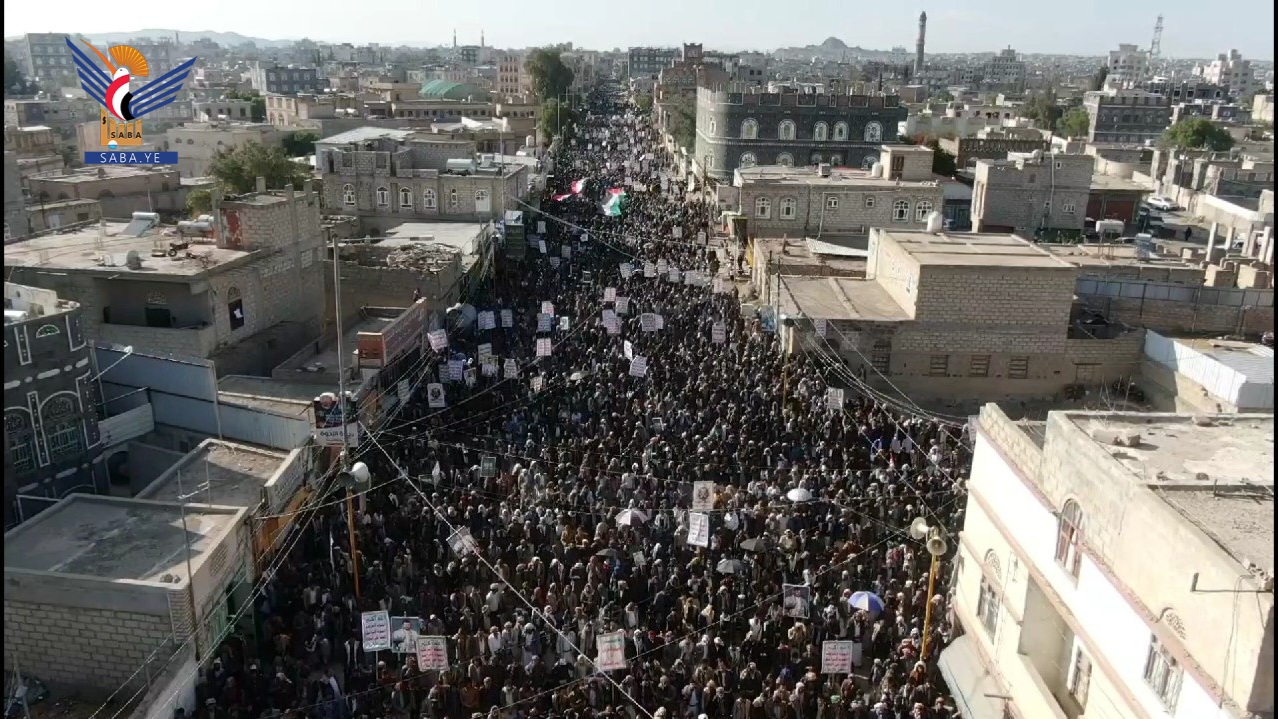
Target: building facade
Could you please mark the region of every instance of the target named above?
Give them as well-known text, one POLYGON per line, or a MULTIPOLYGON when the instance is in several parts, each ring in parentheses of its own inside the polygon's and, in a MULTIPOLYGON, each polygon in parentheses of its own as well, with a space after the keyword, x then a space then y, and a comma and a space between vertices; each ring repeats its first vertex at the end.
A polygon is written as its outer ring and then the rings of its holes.
POLYGON ((1084 105, 1089 115, 1088 141, 1094 143, 1133 143, 1156 142, 1170 123, 1171 110, 1168 97, 1141 91, 1125 90, 1104 90, 1085 93, 1084 105))
POLYGON ((1074 155, 1059 153, 1033 153, 1002 160, 977 160, 973 187, 972 210, 973 229, 978 232, 1002 231, 1028 233, 1044 229, 1083 230, 1095 159, 1092 155, 1074 155))
POLYGON ((1226 53, 1219 54, 1216 59, 1195 69, 1195 74, 1200 75, 1206 82, 1226 88, 1231 97, 1238 100, 1245 100, 1252 97, 1257 89, 1255 74, 1250 61, 1243 58, 1238 50, 1232 49, 1226 53))
POLYGON ((696 161, 706 177, 721 182, 730 180, 738 167, 757 165, 813 165, 824 163, 868 169, 878 159, 880 145, 894 138, 898 125, 908 115, 896 96, 835 95, 830 94, 729 92, 702 87, 697 90, 696 161))
POLYGON ((253 70, 251 79, 253 88, 262 94, 291 94, 319 92, 327 86, 327 81, 320 79, 318 69, 311 67, 304 67, 265 65, 259 63, 253 70))
POLYGON ((25 70, 28 76, 47 90, 53 90, 63 87, 74 87, 80 85, 72 55, 66 44, 68 35, 63 33, 29 33, 24 37, 27 64, 25 70))
POLYGON ((233 121, 238 122, 249 122, 252 118, 251 112, 252 102, 247 100, 229 99, 194 101, 192 105, 193 119, 197 122, 233 121))
POLYGON ((1117 50, 1109 52, 1107 66, 1106 87, 1117 88, 1125 88, 1145 80, 1149 72, 1149 53, 1134 44, 1122 43, 1117 50))
POLYGON ((207 176, 214 159, 219 152, 230 151, 241 145, 252 142, 268 147, 279 146, 287 133, 268 123, 216 122, 203 124, 188 124, 167 130, 165 134, 165 147, 178 153, 178 169, 181 177, 190 178, 207 176))
POLYGON ((1041 137, 1036 139, 1024 138, 995 134, 988 134, 978 137, 943 138, 939 140, 940 148, 955 156, 956 166, 961 169, 975 165, 978 159, 1004 159, 1011 153, 1030 153, 1036 150, 1046 152, 1050 147, 1050 143, 1041 137))
POLYGON ((1273 476, 1273 454, 1266 445, 1273 430, 1272 415, 1236 415, 1227 425, 1186 415, 1106 412, 1051 412, 1045 422, 1014 422, 994 404, 980 410, 964 526, 945 528, 955 549, 952 618, 962 634, 941 653, 939 667, 949 687, 976 716, 1233 719, 1273 713, 1273 495, 1264 487, 1249 486, 1246 477, 1273 476))
POLYGON ((680 58, 681 50, 673 48, 636 47, 630 47, 627 54, 627 64, 630 78, 656 78, 662 70, 668 67, 680 58))
POLYGON ((6 150, 4 154, 4 167, 3 178, 4 188, 3 201, 4 241, 24 236, 28 233, 25 204, 22 182, 16 154, 6 150))
POLYGON ((1025 90, 1026 70, 1025 63, 1020 59, 1016 51, 1009 47, 1001 51, 984 65, 982 82, 986 89, 998 89, 1016 92, 1021 92, 1025 90))
POLYGON ((106 475, 99 461, 101 446, 97 422, 99 397, 94 380, 94 369, 78 303, 60 299, 54 291, 5 282, 5 366, 4 515, 6 528, 72 492, 98 493, 107 487, 106 475))

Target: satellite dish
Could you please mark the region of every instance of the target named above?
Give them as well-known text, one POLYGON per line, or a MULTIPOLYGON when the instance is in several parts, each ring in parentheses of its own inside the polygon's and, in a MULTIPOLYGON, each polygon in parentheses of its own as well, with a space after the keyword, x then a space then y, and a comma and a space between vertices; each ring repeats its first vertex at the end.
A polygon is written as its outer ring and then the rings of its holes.
POLYGON ((928 534, 930 528, 924 517, 916 517, 913 521, 909 529, 910 536, 917 540, 923 540, 928 534))

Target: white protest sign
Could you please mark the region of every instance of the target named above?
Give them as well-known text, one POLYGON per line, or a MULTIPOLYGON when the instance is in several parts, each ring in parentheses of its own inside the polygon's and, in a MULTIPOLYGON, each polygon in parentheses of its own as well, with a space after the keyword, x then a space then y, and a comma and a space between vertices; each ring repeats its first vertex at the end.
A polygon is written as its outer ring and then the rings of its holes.
POLYGON ((407 380, 401 380, 396 383, 396 390, 398 399, 401 404, 404 404, 408 402, 411 396, 412 388, 410 382, 407 380))
POLYGON ((453 382, 462 381, 464 372, 464 364, 462 360, 450 360, 447 365, 447 380, 453 382))
POLYGON ((621 263, 620 267, 620 271, 623 279, 630 279, 634 272, 634 268, 628 263, 621 263))
POLYGON ((493 330, 496 326, 495 312, 489 310, 479 312, 478 317, 478 325, 480 330, 493 330))
POLYGON ((634 358, 634 348, 632 343, 628 340, 623 341, 623 354, 626 359, 630 360, 634 358))
POLYGON ((713 510, 715 502, 716 489, 714 481, 697 481, 693 482, 691 506, 691 510, 695 512, 708 512, 713 510))
POLYGON ((719 277, 715 277, 713 281, 713 293, 724 293, 728 290, 725 282, 723 278, 719 277))
POLYGON ((656 329, 660 330, 664 328, 664 319, 663 315, 657 314, 656 317, 656 329))
POLYGON ((538 338, 536 342, 536 357, 547 357, 551 356, 552 348, 551 338, 538 338))
POLYGON ((697 238, 698 242, 705 243, 707 238, 707 233, 703 230, 699 230, 697 234, 697 238))
POLYGON ((608 334, 615 335, 620 333, 620 321, 618 317, 614 316, 611 318, 604 320, 604 325, 608 334))
POLYGON ((501 325, 504 328, 509 328, 513 327, 513 310, 508 309, 504 309, 500 311, 501 325))
POLYGON ((568 331, 570 328, 570 318, 562 315, 559 319, 558 327, 560 331, 568 331))
POLYGON ((844 389, 831 387, 827 391, 827 402, 829 410, 833 412, 837 412, 843 409, 844 403, 844 389))
POLYGON ((614 303, 616 311, 619 315, 624 315, 628 314, 629 304, 629 297, 617 297, 614 303))
POLYGON ((516 360, 512 359, 506 359, 504 363, 503 372, 505 379, 510 379, 518 377, 519 369, 516 360))
POLYGON ((647 375, 648 367, 647 358, 642 356, 635 356, 631 361, 630 369, 629 372, 630 376, 643 378, 647 375))
POLYGON ((675 226, 672 231, 672 234, 675 239, 682 239, 682 226, 675 226))
POLYGON ((418 636, 416 643, 416 654, 419 671, 447 671, 449 667, 446 638, 441 636, 418 636))
POLYGON ((677 268, 669 268, 667 275, 667 281, 672 283, 676 283, 680 282, 681 276, 681 271, 677 268))
POLYGON ((669 267, 668 262, 663 258, 657 261, 656 265, 656 269, 658 274, 666 274, 669 267))
POLYGON ((546 234, 546 221, 537 221, 537 234, 546 234))
POLYGON ((548 301, 543 301, 541 304, 541 313, 552 316, 555 314, 555 310, 553 302, 548 301))
POLYGON ((644 265, 644 276, 647 278, 655 278, 658 273, 657 267, 653 263, 647 262, 644 265))
POLYGON ((694 546, 705 547, 709 547, 710 529, 710 520, 708 514, 697 512, 688 512, 688 532, 687 543, 694 546))
POLYGON ((617 318, 616 312, 612 309, 608 308, 603 308, 601 315, 602 322, 605 324, 617 318))
POLYGON ((715 322, 712 327, 712 342, 716 344, 722 344, 726 342, 726 325, 722 322, 715 322))
POLYGON ((821 674, 850 674, 852 670, 854 647, 857 643, 853 641, 824 641, 822 645, 821 662, 821 674))
POLYGON ((437 352, 447 348, 449 346, 448 337, 446 331, 441 329, 428 332, 428 340, 432 349, 437 352))
POLYGON ((428 406, 431 408, 444 408, 446 405, 444 390, 444 386, 440 383, 431 383, 427 385, 428 406))
POLYGON ((561 257, 564 259, 570 259, 572 254, 572 249, 570 245, 561 245, 561 257))
POLYGON ((544 385, 544 379, 542 376, 538 376, 531 379, 531 390, 535 393, 539 393, 544 385))
POLYGON ((478 345, 477 352, 478 358, 482 361, 483 359, 492 355, 493 346, 492 343, 482 343, 478 345))
POLYGON ((547 246, 545 240, 539 240, 538 245, 539 251, 543 254, 547 254, 547 246))
POLYGON ((640 316, 641 331, 646 332, 655 332, 658 328, 658 316, 654 313, 643 313, 640 316))
POLYGON ((615 632, 597 636, 595 641, 598 649, 598 655, 596 663, 598 669, 605 672, 624 669, 628 666, 625 657, 625 634, 623 629, 615 632))
POLYGON ((616 287, 607 287, 604 289, 603 300, 605 302, 615 302, 616 298, 616 287))
POLYGON ((552 329, 552 317, 550 314, 542 313, 537 313, 537 332, 550 332, 552 329))
POLYGON ((453 552, 460 556, 464 556, 478 551, 478 546, 476 541, 471 534, 468 528, 462 527, 453 532, 448 538, 449 545, 453 552))
POLYGON ((561 266, 561 258, 557 257, 550 257, 549 261, 553 269, 557 269, 561 266))
POLYGON ((815 333, 819 336, 823 338, 827 336, 827 319, 813 319, 815 333))
POLYGON ((374 652, 391 649, 391 633, 389 612, 385 611, 374 611, 372 612, 362 612, 361 617, 362 644, 364 652, 374 652))

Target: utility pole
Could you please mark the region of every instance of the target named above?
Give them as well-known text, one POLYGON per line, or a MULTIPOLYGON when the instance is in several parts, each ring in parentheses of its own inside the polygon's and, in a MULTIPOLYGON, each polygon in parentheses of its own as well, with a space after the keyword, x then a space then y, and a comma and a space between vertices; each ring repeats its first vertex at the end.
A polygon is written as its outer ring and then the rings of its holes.
POLYGON ((346 509, 352 568, 353 587, 356 598, 360 598, 360 571, 354 510, 354 498, 359 480, 358 470, 362 468, 362 475, 366 483, 368 476, 367 467, 362 463, 350 464, 351 451, 348 425, 353 419, 348 415, 352 403, 348 401, 346 386, 343 325, 342 318, 340 258, 338 240, 333 237, 333 258, 335 314, 335 324, 337 335, 337 356, 339 403, 342 426, 342 448, 339 457, 342 467, 338 476, 346 491, 346 509))

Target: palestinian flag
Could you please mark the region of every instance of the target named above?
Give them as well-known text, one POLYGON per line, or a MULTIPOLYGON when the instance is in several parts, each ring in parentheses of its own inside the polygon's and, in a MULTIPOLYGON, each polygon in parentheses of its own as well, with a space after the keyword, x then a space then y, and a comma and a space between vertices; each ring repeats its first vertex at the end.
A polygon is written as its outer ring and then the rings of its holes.
POLYGON ((573 196, 572 193, 566 193, 552 196, 552 200, 556 202, 561 202, 573 196))
POLYGON ((571 184, 570 188, 572 194, 580 194, 583 192, 585 184, 585 179, 579 179, 571 184))
POLYGON ((607 200, 602 207, 603 212, 606 216, 615 217, 620 217, 622 213, 623 208, 627 195, 622 188, 611 188, 607 194, 607 200))

